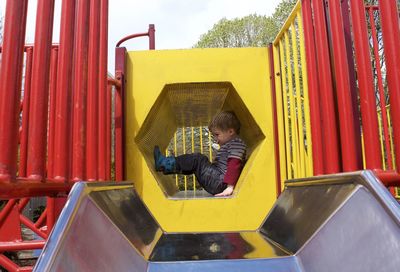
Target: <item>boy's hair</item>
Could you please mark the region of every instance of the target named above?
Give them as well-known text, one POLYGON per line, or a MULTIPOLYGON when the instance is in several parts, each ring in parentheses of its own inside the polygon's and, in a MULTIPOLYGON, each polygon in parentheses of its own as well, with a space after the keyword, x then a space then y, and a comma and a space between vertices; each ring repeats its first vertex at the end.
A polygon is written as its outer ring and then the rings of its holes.
POLYGON ((208 127, 209 131, 211 131, 216 128, 222 130, 222 131, 226 131, 230 129, 234 129, 235 133, 239 135, 241 125, 240 122, 237 117, 233 111, 222 111, 214 116, 208 127))

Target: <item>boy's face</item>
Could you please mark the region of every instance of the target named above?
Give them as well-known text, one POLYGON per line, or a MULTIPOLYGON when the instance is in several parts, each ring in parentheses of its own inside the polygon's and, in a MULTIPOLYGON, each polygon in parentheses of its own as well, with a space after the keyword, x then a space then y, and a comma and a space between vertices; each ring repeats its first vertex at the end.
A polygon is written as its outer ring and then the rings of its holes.
POLYGON ((235 129, 229 129, 225 131, 222 130, 217 128, 214 128, 212 131, 213 136, 216 142, 217 143, 221 146, 223 145, 232 139, 236 134, 234 130, 235 129))

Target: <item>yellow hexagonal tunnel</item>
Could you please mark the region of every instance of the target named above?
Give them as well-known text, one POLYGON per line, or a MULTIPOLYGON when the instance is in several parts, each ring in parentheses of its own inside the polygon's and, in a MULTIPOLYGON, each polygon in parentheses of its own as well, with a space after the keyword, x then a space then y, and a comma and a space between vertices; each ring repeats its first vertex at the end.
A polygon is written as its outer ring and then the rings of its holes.
MULTIPOLYGON (((243 230, 255 230, 260 226, 276 198, 276 179, 274 153, 272 106, 268 67, 268 56, 266 48, 242 48, 228 49, 200 49, 129 52, 127 57, 126 126, 126 168, 127 178, 133 181, 137 191, 163 229, 168 232, 238 231, 243 230), (164 151, 176 138, 177 130, 181 129, 185 134, 185 128, 192 127, 192 138, 211 144, 209 135, 205 129, 214 114, 222 110, 234 110, 242 125, 240 136, 248 144, 248 158, 232 197, 219 198, 208 195, 195 186, 187 187, 182 191, 178 184, 178 177, 171 175, 163 175, 154 170, 153 147, 158 144, 164 151)), ((183 152, 195 152, 212 153, 210 147, 205 147, 201 144, 196 147, 193 140, 183 152)))

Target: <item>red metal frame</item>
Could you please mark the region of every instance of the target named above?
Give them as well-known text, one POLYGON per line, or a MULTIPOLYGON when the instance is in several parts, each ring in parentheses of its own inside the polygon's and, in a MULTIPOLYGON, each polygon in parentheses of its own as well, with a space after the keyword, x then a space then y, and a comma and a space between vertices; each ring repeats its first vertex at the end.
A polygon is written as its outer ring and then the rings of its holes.
POLYGON ((28 143, 27 170, 27 174, 30 179, 36 179, 41 181, 45 179, 46 165, 46 158, 48 107, 48 103, 50 59, 51 54, 54 6, 54 0, 38 0, 35 38, 33 55, 31 93, 29 118, 30 118, 28 133, 29 134, 28 143))
POLYGON ((23 23, 26 19, 27 7, 27 0, 22 0, 18 1, 12 0, 7 0, 4 28, 0 80, 0 108, 0 115, 2 119, 0 123, 0 145, 3 149, 0 153, 0 181, 8 181, 16 179, 18 141, 18 131, 19 127, 18 122, 20 98, 20 91, 22 71, 22 62, 24 46, 26 24, 23 23), (24 18, 21 22, 21 18, 24 18))
MULTIPOLYGON (((351 28, 349 12, 349 6, 348 1, 341 1, 341 9, 343 26, 344 38, 346 46, 347 65, 348 67, 349 77, 350 91, 352 102, 352 108, 358 112, 358 88, 357 90, 356 76, 353 51, 353 45, 351 37, 352 36, 351 32, 351 28)), ((361 128, 360 118, 358 113, 357 114, 353 114, 354 122, 356 128, 361 128)), ((361 129, 359 129, 354 132, 357 138, 361 140, 361 129)), ((356 144, 361 144, 361 141, 357 141, 356 144)), ((360 146, 356 148, 358 150, 362 148, 360 146)))
POLYGON ((22 124, 20 138, 20 153, 19 172, 19 176, 26 176, 27 152, 28 131, 29 119, 29 114, 30 94, 31 82, 32 70, 32 66, 33 50, 31 46, 26 49, 26 59, 25 76, 24 93, 22 113, 22 124))
POLYGON ((93 181, 97 180, 98 174, 97 172, 98 168, 98 117, 99 111, 98 107, 99 93, 99 59, 100 27, 100 2, 97 0, 90 0, 89 36, 88 55, 88 70, 87 109, 87 133, 86 137, 91 140, 86 140, 86 179, 89 181, 93 181))
POLYGON ((116 47, 120 47, 122 43, 128 40, 139 37, 148 36, 149 38, 149 48, 150 50, 154 50, 155 48, 155 28, 154 24, 149 24, 148 32, 142 33, 138 33, 126 36, 117 42, 116 47))
MULTIPOLYGON (((319 175, 324 173, 324 162, 321 158, 323 157, 322 128, 319 92, 318 93, 319 87, 318 78, 315 76, 308 76, 308 86, 310 106, 310 115, 312 140, 313 162, 313 169, 314 175, 319 175)), ((302 10, 304 30, 305 45, 307 68, 307 75, 317 75, 318 67, 316 57, 316 48, 313 27, 311 4, 311 0, 302 0, 302 10)))
POLYGON ((358 83, 359 87, 361 112, 364 140, 366 167, 369 169, 382 169, 382 160, 380 148, 378 129, 378 123, 375 103, 375 95, 374 91, 372 69, 366 22, 365 17, 365 9, 363 0, 352 0, 350 3, 354 40, 355 54, 357 65, 358 83))
POLYGON ((116 88, 115 93, 115 97, 114 101, 115 105, 115 114, 114 118, 115 134, 115 160, 115 179, 118 181, 122 181, 125 176, 124 166, 125 154, 124 149, 125 143, 124 126, 125 98, 125 77, 125 63, 126 47, 117 47, 115 54, 115 77, 118 82, 119 80, 119 88, 116 88))
POLYGON ((87 99, 88 69, 87 65, 88 61, 89 31, 89 1, 77 1, 77 21, 75 39, 74 79, 73 94, 73 115, 72 138, 72 176, 73 181, 86 180, 86 164, 85 160, 86 156, 86 143, 87 125, 86 121, 87 99))
POLYGON ((324 173, 336 173, 341 171, 339 153, 337 124, 334 104, 335 100, 333 95, 332 74, 330 66, 330 61, 328 37, 326 27, 324 1, 313 1, 312 3, 314 18, 315 40, 317 57, 318 69, 317 73, 320 85, 319 93, 320 97, 322 111, 321 112, 322 121, 323 149, 324 173))
POLYGON ((358 109, 353 107, 349 74, 347 62, 346 43, 344 35, 344 29, 341 11, 340 2, 335 0, 328 0, 329 6, 329 17, 331 29, 333 52, 333 59, 336 82, 337 106, 338 110, 340 134, 341 152, 342 167, 345 172, 353 171, 362 169, 362 156, 361 143, 359 135, 360 128, 354 121, 358 116, 358 109))
MULTIPOLYGON (((0 99, 0 126, 1 130, 0 139, 1 152, 0 157, 0 199, 8 199, 7 203, 0 212, 0 265, 11 271, 31 271, 33 267, 20 267, 5 256, 2 252, 42 248, 46 241, 22 241, 21 232, 21 223, 46 240, 66 200, 66 196, 73 184, 72 179, 83 179, 87 173, 79 169, 86 170, 86 153, 82 152, 78 154, 71 152, 73 131, 75 133, 75 146, 82 150, 91 139, 86 138, 86 86, 93 84, 103 89, 101 106, 97 111, 96 118, 92 122, 99 134, 105 135, 103 151, 106 157, 102 159, 110 165, 99 167, 106 170, 107 178, 111 177, 111 91, 107 94, 107 32, 108 0, 94 1, 91 6, 87 1, 66 0, 62 2, 60 45, 51 45, 54 0, 39 0, 38 5, 35 44, 24 46, 27 6, 27 0, 8 0, 7 4, 3 47, 1 48, 0 99), (34 223, 21 213, 33 196, 47 196, 47 208, 34 223), (23 53, 24 47, 26 52, 26 65, 24 81, 24 98, 20 101, 21 92, 23 53), (20 149, 19 164, 17 165, 18 138, 20 141, 20 149), (97 13, 97 18, 90 15, 91 21, 87 20, 90 6, 92 15, 97 13), (77 103, 73 113, 72 108, 73 99, 77 103), (77 163, 81 159, 84 163, 72 166, 72 162, 77 163), (89 68, 88 53, 92 61, 89 68), (107 118, 107 123, 100 128, 100 123, 104 123, 107 118), (91 83, 87 82, 88 77, 92 79, 91 83), (22 113, 21 128, 19 122, 22 113), (89 51, 89 43, 93 46, 89 51), (100 65, 93 65, 96 61, 100 65), (92 27, 89 35, 90 24, 92 27)), ((93 103, 99 105, 102 96, 94 97, 93 103)), ((99 164, 91 162, 97 168, 99 164)))
MULTIPOLYGON (((399 65, 400 53, 398 47, 400 43, 399 15, 396 0, 379 0, 382 28, 383 40, 385 48, 385 56, 387 71, 387 78, 390 96, 390 101, 391 105, 390 109, 394 118, 400 116, 400 69, 399 65)), ((400 126, 399 122, 392 122, 394 138, 395 152, 398 156, 396 156, 396 165, 398 172, 400 169, 400 126)))
POLYGON ((368 12, 370 21, 371 31, 371 38, 373 42, 373 48, 377 74, 378 87, 380 98, 381 113, 383 126, 383 131, 384 141, 387 157, 386 161, 388 162, 389 169, 393 169, 392 158, 392 153, 390 145, 390 140, 388 118, 386 108, 386 103, 385 99, 384 88, 382 80, 382 75, 378 48, 379 48, 375 23, 374 16, 374 10, 378 10, 378 7, 371 6, 367 8, 368 12))
POLYGON ((54 160, 55 158, 53 175, 55 180, 59 182, 66 182, 69 178, 69 171, 71 156, 70 148, 71 144, 70 136, 71 126, 72 78, 74 38, 75 5, 75 0, 64 0, 62 3, 62 10, 60 32, 59 58, 58 65, 59 67, 57 84, 58 94, 56 98, 56 110, 54 154, 54 160))
POLYGON ((99 130, 98 137, 98 156, 99 158, 97 168, 98 166, 98 180, 109 180, 111 179, 109 168, 110 160, 107 159, 112 155, 107 152, 107 147, 111 145, 111 122, 108 124, 108 117, 111 117, 111 107, 108 108, 109 103, 111 106, 111 100, 107 100, 112 91, 107 88, 108 83, 107 78, 107 62, 108 40, 108 0, 101 0, 100 3, 100 41, 99 76, 99 113, 98 126, 99 130))
POLYGON ((48 139, 48 146, 47 173, 47 177, 54 178, 54 164, 55 160, 54 156, 55 132, 55 119, 56 115, 55 115, 57 91, 58 63, 58 47, 56 47, 51 50, 50 76, 50 81, 49 86, 50 92, 49 115, 48 139))
POLYGON ((122 43, 130 39, 145 36, 149 36, 149 49, 151 50, 155 49, 155 28, 153 24, 150 24, 148 32, 144 33, 134 34, 128 36, 122 39, 116 44, 115 59, 115 78, 119 83, 116 89, 115 94, 115 152, 114 156, 115 164, 115 177, 117 181, 123 180, 125 177, 124 160, 125 162, 125 139, 124 124, 125 102, 125 77, 126 65, 125 61, 126 55, 126 47, 119 47, 122 43))

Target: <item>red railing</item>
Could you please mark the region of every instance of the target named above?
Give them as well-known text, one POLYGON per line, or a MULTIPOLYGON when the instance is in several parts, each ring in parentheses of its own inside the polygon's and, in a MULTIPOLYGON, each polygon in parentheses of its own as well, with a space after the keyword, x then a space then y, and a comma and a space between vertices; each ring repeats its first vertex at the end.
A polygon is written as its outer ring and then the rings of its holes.
POLYGON ((125 164, 125 141, 124 143, 125 135, 124 127, 125 99, 125 72, 126 68, 125 64, 126 54, 126 47, 120 47, 122 43, 128 40, 140 37, 149 37, 149 49, 154 51, 155 47, 155 29, 154 24, 150 24, 147 32, 143 33, 133 34, 125 37, 118 41, 116 45, 115 58, 115 76, 118 82, 120 82, 117 89, 115 93, 115 170, 116 180, 124 180, 125 176, 124 166, 125 164))
POLYGON ((66 196, 75 180, 111 180, 111 139, 112 101, 111 96, 112 86, 120 84, 114 80, 107 80, 108 0, 94 0, 86 1, 66 0, 62 2, 59 45, 52 42, 54 5, 54 0, 39 0, 37 7, 35 40, 33 45, 25 46, 25 35, 28 0, 8 0, 5 13, 3 43, 0 49, 1 54, 0 75, 0 151, 0 198, 5 199, 0 214, 0 266, 10 271, 29 271, 33 267, 21 267, 6 256, 7 252, 42 248, 66 200, 66 196), (40 197, 46 196, 46 208, 37 220, 33 221, 23 214, 23 210, 35 196, 40 197), (25 241, 21 234, 21 225, 29 229, 44 240, 32 241, 25 241))
POLYGON ((394 120, 390 123, 390 117, 398 116, 400 107, 400 65, 396 60, 400 58, 398 48, 400 43, 399 16, 396 0, 379 1, 379 6, 366 6, 363 0, 341 1, 318 1, 302 0, 302 8, 309 80, 312 137, 314 158, 314 174, 333 173, 343 171, 352 171, 362 169, 374 169, 388 186, 400 185, 400 178, 396 171, 400 165, 400 142, 400 124, 394 120), (318 162, 315 158, 323 158, 323 162, 318 162))

